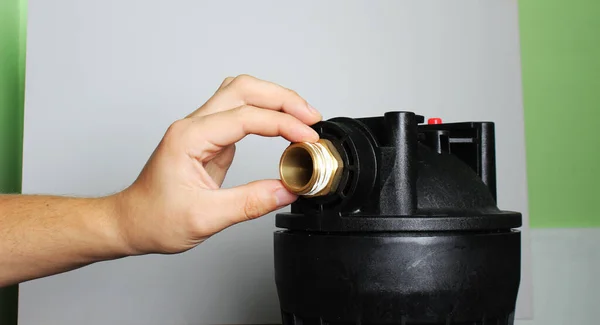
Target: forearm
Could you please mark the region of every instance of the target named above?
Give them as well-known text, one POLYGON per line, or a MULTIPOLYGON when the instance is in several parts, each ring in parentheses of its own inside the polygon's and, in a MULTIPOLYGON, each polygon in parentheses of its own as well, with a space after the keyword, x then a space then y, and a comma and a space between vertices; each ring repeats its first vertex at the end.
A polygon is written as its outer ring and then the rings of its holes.
POLYGON ((0 197, 0 287, 41 277, 69 271, 95 262, 123 257, 128 254, 125 243, 119 231, 116 197, 96 198, 71 198, 47 196, 5 195, 0 197))

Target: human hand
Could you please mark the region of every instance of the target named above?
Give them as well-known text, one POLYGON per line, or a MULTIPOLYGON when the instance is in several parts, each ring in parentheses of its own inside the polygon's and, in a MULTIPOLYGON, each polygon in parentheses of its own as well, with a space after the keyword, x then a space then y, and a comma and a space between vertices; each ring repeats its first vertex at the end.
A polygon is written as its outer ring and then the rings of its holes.
POLYGON ((321 120, 321 115, 296 93, 278 85, 244 75, 235 78, 227 78, 212 97, 193 113, 171 125, 139 176, 133 184, 116 196, 120 232, 127 244, 129 254, 162 253, 177 253, 191 249, 212 235, 234 224, 259 217, 292 203, 297 197, 287 191, 279 180, 261 180, 229 189, 220 188, 234 157, 235 143, 249 134, 271 137, 281 136, 292 142, 316 142, 320 136, 309 126, 321 120))

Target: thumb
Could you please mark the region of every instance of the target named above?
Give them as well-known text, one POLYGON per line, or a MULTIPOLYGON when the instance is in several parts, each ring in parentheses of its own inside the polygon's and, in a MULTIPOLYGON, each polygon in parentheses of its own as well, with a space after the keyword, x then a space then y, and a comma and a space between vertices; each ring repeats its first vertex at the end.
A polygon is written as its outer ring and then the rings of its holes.
POLYGON ((214 206, 218 207, 218 212, 215 217, 229 223, 226 227, 241 222, 254 219, 290 204, 296 200, 297 196, 289 192, 279 180, 260 180, 236 187, 228 189, 221 189, 214 192, 213 202, 214 206))

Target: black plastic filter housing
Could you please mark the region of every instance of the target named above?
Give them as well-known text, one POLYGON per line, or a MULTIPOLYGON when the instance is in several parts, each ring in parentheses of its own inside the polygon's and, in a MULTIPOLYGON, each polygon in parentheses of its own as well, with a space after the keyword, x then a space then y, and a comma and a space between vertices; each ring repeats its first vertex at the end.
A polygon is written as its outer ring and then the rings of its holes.
POLYGON ((520 239, 521 213, 499 210, 496 201, 495 136, 493 122, 473 122, 438 124, 424 124, 424 117, 410 112, 388 112, 384 116, 364 118, 334 118, 312 126, 323 139, 329 139, 340 154, 344 165, 342 177, 336 191, 325 196, 306 198, 302 197, 292 204, 290 213, 281 213, 276 216, 276 227, 285 228, 274 233, 275 277, 284 324, 306 325, 461 324, 512 325, 520 280, 520 239))

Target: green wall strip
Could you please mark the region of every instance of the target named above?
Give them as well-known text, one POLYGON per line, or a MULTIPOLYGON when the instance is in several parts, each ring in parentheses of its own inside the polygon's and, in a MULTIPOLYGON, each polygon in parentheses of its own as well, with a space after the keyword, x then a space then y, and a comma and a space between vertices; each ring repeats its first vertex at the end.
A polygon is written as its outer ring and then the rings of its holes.
POLYGON ((596 204, 600 179, 600 137, 598 133, 600 114, 600 18, 600 0, 520 0, 519 5, 522 60, 522 67, 530 213, 531 226, 540 228, 561 227, 600 227, 600 218, 596 204))
MULTIPOLYGON (((23 128, 23 118, 25 79, 25 60, 27 4, 26 0, 0 0, 0 7, 0 193, 21 193, 22 150, 23 128)), ((0 288, 0 324, 17 325, 18 307, 18 285, 6 288, 0 288)))
POLYGON ((23 118, 24 86, 24 53, 23 49, 25 41, 21 39, 25 32, 21 30, 21 5, 20 0, 2 0, 0 4, 0 192, 7 193, 19 193, 21 188, 21 177, 23 118))

